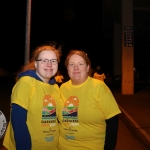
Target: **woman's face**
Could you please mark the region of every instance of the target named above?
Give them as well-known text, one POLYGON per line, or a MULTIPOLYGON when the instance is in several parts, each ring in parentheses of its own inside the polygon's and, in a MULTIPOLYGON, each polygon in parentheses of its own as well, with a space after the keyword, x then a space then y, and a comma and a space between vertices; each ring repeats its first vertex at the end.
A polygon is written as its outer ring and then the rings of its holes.
POLYGON ((69 58, 68 66, 67 70, 68 68, 68 73, 70 78, 71 78, 73 84, 76 85, 82 84, 87 78, 88 76, 89 69, 89 65, 87 65, 85 61, 81 56, 75 54, 73 55, 69 58))
POLYGON ((42 60, 40 61, 35 61, 36 74, 40 77, 43 81, 44 82, 48 83, 51 77, 53 77, 56 73, 58 69, 58 65, 56 53, 54 51, 50 50, 44 50, 46 51, 42 51, 39 55, 39 56, 38 60, 42 60))

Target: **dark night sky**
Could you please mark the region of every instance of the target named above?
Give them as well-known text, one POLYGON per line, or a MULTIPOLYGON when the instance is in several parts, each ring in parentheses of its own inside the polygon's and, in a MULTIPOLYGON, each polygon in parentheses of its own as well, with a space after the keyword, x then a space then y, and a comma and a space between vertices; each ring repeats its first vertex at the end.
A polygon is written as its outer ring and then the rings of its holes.
MULTIPOLYGON (((47 0, 42 1, 40 0, 32 0, 31 23, 31 39, 30 43, 31 47, 30 50, 31 52, 37 46, 53 40, 59 43, 63 43, 63 60, 68 50, 73 48, 85 50, 89 55, 93 66, 99 64, 107 68, 108 67, 106 62, 104 63, 107 56, 107 62, 111 62, 111 59, 107 51, 103 49, 105 41, 102 34, 102 9, 101 2, 97 1, 77 0, 57 0, 53 1, 47 0)), ((21 1, 17 1, 7 0, 8 1, 3 1, 1 7, 5 8, 1 14, 2 27, 1 28, 1 52, 0 67, 13 71, 17 71, 24 63, 25 39, 26 12, 26 0, 21 1)), ((107 39, 107 45, 110 52, 109 53, 111 56, 111 40, 107 39)))

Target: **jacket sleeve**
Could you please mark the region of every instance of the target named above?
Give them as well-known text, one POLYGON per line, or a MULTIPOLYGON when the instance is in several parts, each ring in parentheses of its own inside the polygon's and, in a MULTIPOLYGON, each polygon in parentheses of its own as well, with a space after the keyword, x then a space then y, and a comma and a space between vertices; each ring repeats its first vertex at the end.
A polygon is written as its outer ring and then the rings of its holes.
POLYGON ((26 123, 27 117, 27 110, 16 104, 12 104, 11 119, 12 125, 14 132, 14 136, 16 144, 16 149, 19 150, 31 150, 31 139, 29 131, 26 123))
POLYGON ((115 150, 116 145, 117 141, 118 127, 118 115, 115 116, 111 118, 106 120, 106 135, 105 139, 104 150, 115 150))

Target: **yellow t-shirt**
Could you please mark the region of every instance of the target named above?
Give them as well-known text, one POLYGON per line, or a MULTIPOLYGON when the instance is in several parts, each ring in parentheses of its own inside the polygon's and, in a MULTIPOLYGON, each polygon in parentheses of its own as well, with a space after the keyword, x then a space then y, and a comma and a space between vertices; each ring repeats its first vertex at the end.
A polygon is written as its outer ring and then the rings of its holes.
POLYGON ((106 125, 105 120, 110 118, 120 113, 122 113, 121 112, 111 92, 105 83, 101 81, 88 77, 88 78, 83 84, 79 85, 72 85, 71 81, 70 80, 62 85, 60 88, 62 103, 61 110, 60 108, 58 119, 59 117, 60 125, 60 133, 58 149, 59 150, 102 150, 104 149, 104 145, 106 125))
MULTIPOLYGON (((57 84, 53 85, 48 84, 37 80, 31 77, 26 76, 21 78, 20 78, 13 88, 11 98, 11 103, 14 103, 19 105, 28 111, 27 116, 27 124, 31 138, 32 148, 32 150, 56 150, 57 148, 59 134, 59 130, 56 112, 59 106, 60 100, 60 93, 59 88, 57 84)), ((7 129, 3 144, 8 150, 16 150, 14 138, 13 129, 10 121, 7 129)))
POLYGON ((59 76, 55 76, 55 79, 57 83, 62 83, 64 78, 62 75, 57 75, 59 76))
POLYGON ((103 81, 104 81, 104 80, 106 77, 104 73, 102 74, 101 75, 96 72, 95 72, 93 76, 93 78, 103 81))

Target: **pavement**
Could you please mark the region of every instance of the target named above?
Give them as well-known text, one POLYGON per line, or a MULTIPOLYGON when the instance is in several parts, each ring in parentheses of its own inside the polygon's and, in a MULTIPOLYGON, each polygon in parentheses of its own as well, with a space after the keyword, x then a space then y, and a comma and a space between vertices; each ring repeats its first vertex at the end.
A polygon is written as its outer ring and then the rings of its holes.
MULTIPOLYGON (((123 95, 121 92, 121 86, 108 85, 114 96, 119 106, 122 113, 120 114, 119 118, 119 124, 118 139, 117 143, 116 150, 150 150, 150 84, 145 85, 141 84, 137 84, 135 87, 135 90, 134 94, 130 95, 123 95)), ((14 84, 14 83, 8 80, 7 81, 6 83, 4 79, 4 84, 0 83, 0 110, 5 114, 7 121, 9 120, 10 108, 10 100, 11 90, 14 84)), ((0 150, 4 150, 2 148, 2 144, 3 138, 1 138, 0 141, 0 150)))
POLYGON ((130 95, 126 95, 122 94, 121 89, 120 87, 115 88, 110 86, 110 88, 121 110, 120 118, 125 124, 130 131, 138 140, 144 147, 146 150, 150 150, 150 83, 149 85, 137 84, 135 87, 134 94, 130 95))

